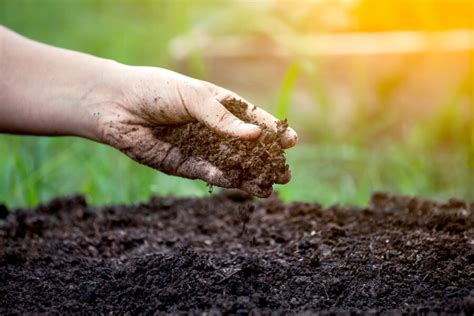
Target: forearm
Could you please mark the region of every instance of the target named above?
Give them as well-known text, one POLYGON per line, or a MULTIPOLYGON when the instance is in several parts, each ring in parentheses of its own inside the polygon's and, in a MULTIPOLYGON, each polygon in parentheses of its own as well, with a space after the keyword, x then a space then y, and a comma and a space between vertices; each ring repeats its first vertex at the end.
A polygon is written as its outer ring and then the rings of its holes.
POLYGON ((107 102, 111 93, 111 80, 104 79, 115 66, 114 62, 94 57, 89 55, 45 45, 25 38, 5 28, 0 25, 0 132, 42 135, 76 135, 97 140, 96 125, 94 121, 94 112, 102 102, 107 102))

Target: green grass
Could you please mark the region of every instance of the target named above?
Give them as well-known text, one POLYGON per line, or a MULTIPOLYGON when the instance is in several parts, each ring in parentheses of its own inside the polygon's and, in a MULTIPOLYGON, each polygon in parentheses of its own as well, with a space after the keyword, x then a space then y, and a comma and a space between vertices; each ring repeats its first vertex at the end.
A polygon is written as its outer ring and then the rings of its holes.
POLYGON ((9 136, 0 136, 0 149, 2 153, 8 153, 0 157, 0 169, 3 176, 0 188, 0 195, 4 201, 11 205, 33 205, 57 195, 80 192, 88 196, 93 203, 113 203, 130 202, 144 200, 151 194, 207 195, 207 188, 202 181, 190 181, 168 176, 133 162, 129 158, 112 148, 77 138, 48 138, 9 136))
POLYGON ((289 67, 283 79, 280 89, 275 109, 274 114, 277 118, 281 120, 287 118, 289 113, 292 100, 294 93, 296 82, 299 77, 300 71, 300 65, 297 63, 292 63, 289 67))
POLYGON ((474 198, 474 180, 469 174, 470 170, 467 164, 466 156, 459 152, 438 152, 434 155, 430 155, 426 150, 415 148, 407 144, 387 144, 370 149, 352 144, 340 144, 329 143, 316 145, 302 145, 296 150, 288 152, 288 159, 293 171, 293 179, 289 185, 278 187, 280 194, 285 200, 296 200, 319 201, 325 204, 338 203, 364 205, 373 191, 384 190, 400 194, 418 195, 440 199, 455 197, 470 199, 474 198))
MULTIPOLYGON (((323 81, 314 62, 298 61, 291 65, 283 78, 274 80, 280 89, 275 91, 276 101, 275 114, 280 117, 289 116, 291 122, 301 122, 301 129, 307 131, 306 142, 288 152, 288 161, 293 172, 293 180, 287 185, 276 187, 285 200, 319 201, 324 204, 337 203, 365 204, 372 191, 383 190, 443 199, 452 196, 474 200, 473 166, 468 163, 474 149, 474 112, 471 99, 471 115, 458 111, 468 93, 473 74, 450 100, 440 100, 447 104, 434 120, 422 123, 406 138, 376 136, 398 119, 390 110, 378 114, 381 119, 378 125, 366 120, 364 75, 356 65, 351 70, 355 80, 357 114, 348 133, 340 133, 340 126, 327 123, 332 114, 323 81), (307 76, 316 103, 321 107, 322 118, 299 118, 292 109, 295 87, 301 75, 307 76)), ((170 38, 188 32, 193 25, 209 18, 210 13, 222 6, 223 1, 124 1, 17 0, 13 1, 0 1, 0 22, 27 36, 55 45, 78 50, 132 64, 162 66, 171 66, 167 48, 170 38)), ((151 194, 207 196, 209 190, 203 182, 170 177, 134 162, 112 148, 77 138, 49 138, 0 135, 0 202, 10 206, 33 205, 58 195, 78 192, 85 194, 93 204, 127 203, 147 200, 151 194)), ((199 52, 191 56, 191 75, 206 78, 206 69, 199 52)), ((390 88, 398 83, 390 81, 380 85, 380 93, 390 93, 390 88)))
MULTIPOLYGON (((58 195, 80 192, 86 195, 92 203, 98 204, 146 201, 151 194, 208 196, 208 189, 202 181, 194 181, 168 176, 132 161, 114 149, 85 140, 74 138, 48 138, 9 136, 0 136, 0 152, 5 153, 0 156, 0 171, 2 175, 0 189, 1 200, 11 206, 33 205, 58 195)), ((285 200, 295 200, 318 201, 324 204, 338 203, 363 205, 374 190, 385 190, 406 194, 413 194, 444 199, 453 196, 471 199, 474 195, 474 181, 466 173, 469 169, 464 155, 460 153, 439 153, 435 156, 428 156, 425 151, 402 144, 384 145, 373 149, 369 149, 351 144, 324 143, 315 145, 302 145, 288 152, 288 160, 293 173, 293 180, 287 185, 275 187, 285 200)))

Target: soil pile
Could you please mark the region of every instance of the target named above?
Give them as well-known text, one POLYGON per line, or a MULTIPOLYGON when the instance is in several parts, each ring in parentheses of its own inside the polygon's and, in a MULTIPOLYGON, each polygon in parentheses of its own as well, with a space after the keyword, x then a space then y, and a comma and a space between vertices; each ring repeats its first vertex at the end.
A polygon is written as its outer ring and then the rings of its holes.
POLYGON ((253 117, 251 111, 247 111, 248 104, 235 99, 231 99, 222 103, 228 110, 241 120, 258 125, 262 128, 262 135, 255 141, 244 140, 233 137, 220 135, 207 128, 204 123, 196 122, 178 126, 162 126, 154 129, 157 138, 172 144, 180 149, 181 153, 186 157, 196 157, 210 162, 224 172, 227 179, 232 183, 232 187, 238 188, 242 187, 242 183, 252 181, 260 188, 259 192, 271 192, 270 188, 284 175, 290 172, 280 143, 281 138, 288 126, 286 120, 278 123, 276 134, 268 127, 258 123, 253 117))
POLYGON ((334 206, 324 208, 320 205, 298 202, 286 204, 274 197, 260 203, 241 194, 228 193, 202 199, 153 197, 148 203, 126 206, 89 207, 82 196, 54 200, 33 210, 18 210, 0 223, 0 314, 17 313, 109 313, 204 312, 245 315, 251 312, 269 314, 273 311, 290 312, 371 314, 390 311, 395 315, 404 312, 423 314, 431 312, 472 315, 474 311, 474 205, 455 200, 442 203, 407 197, 398 197, 380 193, 373 196, 369 207, 361 208, 334 206))

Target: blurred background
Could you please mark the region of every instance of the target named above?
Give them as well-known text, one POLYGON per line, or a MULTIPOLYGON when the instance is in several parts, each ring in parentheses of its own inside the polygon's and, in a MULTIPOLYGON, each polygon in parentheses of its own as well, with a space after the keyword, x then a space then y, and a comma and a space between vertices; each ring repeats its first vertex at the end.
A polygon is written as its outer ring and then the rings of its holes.
MULTIPOLYGON (((122 63, 165 67, 227 87, 281 118, 287 118, 300 135, 301 143, 286 154, 294 177, 288 185, 275 187, 283 199, 364 205, 372 191, 381 190, 440 199, 452 197, 474 200, 474 2, 470 0, 290 0, 216 1, 194 0, 0 0, 0 23, 30 38, 50 44, 117 60, 122 63)), ((47 138, 0 135, 0 201, 11 207, 35 204, 58 195, 81 192, 96 204, 144 201, 152 194, 205 196, 209 194, 205 183, 170 177, 135 163, 113 149, 78 138, 47 138)))

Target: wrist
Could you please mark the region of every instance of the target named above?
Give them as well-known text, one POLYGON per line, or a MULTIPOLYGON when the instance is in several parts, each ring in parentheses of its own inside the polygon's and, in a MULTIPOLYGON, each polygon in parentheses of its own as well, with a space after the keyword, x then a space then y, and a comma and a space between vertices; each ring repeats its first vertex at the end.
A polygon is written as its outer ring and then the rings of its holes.
POLYGON ((122 76, 124 65, 112 60, 102 59, 95 69, 95 75, 93 79, 89 81, 79 98, 79 103, 77 106, 76 116, 78 123, 74 133, 75 135, 87 138, 99 142, 104 142, 104 125, 109 123, 119 114, 115 113, 119 110, 118 104, 122 93, 122 76))

